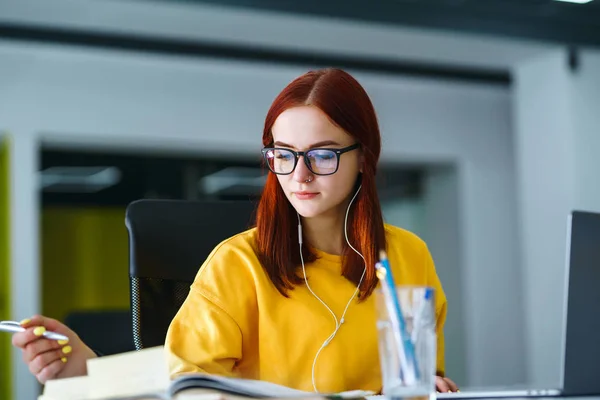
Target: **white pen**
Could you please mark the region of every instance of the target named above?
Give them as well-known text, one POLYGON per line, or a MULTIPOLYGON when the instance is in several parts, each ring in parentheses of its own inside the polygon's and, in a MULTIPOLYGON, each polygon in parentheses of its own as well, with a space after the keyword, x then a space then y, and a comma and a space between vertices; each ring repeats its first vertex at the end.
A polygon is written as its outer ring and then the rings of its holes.
MULTIPOLYGON (((0 331, 11 333, 16 333, 25 331, 26 329, 21 326, 18 322, 10 321, 0 321, 0 331)), ((45 331, 42 336, 49 339, 54 340, 70 340, 66 336, 58 333, 49 331, 45 331)))

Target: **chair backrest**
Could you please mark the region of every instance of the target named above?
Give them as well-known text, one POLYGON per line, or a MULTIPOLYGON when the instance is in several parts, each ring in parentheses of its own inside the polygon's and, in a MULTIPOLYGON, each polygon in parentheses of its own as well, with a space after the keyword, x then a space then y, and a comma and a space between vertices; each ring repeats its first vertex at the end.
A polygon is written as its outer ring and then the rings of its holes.
POLYGON ((131 314, 130 310, 126 309, 122 310, 118 309, 108 310, 74 310, 65 317, 64 322, 67 326, 77 333, 82 340, 86 344, 95 351, 105 356, 127 352, 135 349, 132 333, 131 314), (110 334, 106 334, 107 330, 110 334))
POLYGON ((126 226, 129 232, 130 256, 129 271, 131 295, 131 308, 133 328, 133 338, 136 349, 163 345, 169 325, 189 293, 190 285, 193 281, 201 265, 213 249, 223 240, 247 229, 253 225, 255 204, 249 201, 198 201, 162 200, 137 200, 128 206, 126 212, 126 226))

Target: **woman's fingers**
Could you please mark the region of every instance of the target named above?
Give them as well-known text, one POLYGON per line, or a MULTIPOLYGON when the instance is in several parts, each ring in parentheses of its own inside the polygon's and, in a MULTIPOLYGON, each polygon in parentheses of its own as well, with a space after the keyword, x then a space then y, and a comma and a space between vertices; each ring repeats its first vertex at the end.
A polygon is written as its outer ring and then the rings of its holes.
POLYGON ((436 391, 444 393, 450 391, 450 388, 448 384, 443 377, 437 376, 436 377, 436 391))
POLYGON ((12 340, 13 345, 22 349, 23 360, 28 366, 30 371, 43 385, 47 380, 56 378, 63 370, 67 361, 67 356, 72 350, 68 340, 64 341, 60 341, 48 339, 42 335, 47 331, 52 331, 64 334, 69 337, 69 332, 59 323, 55 320, 37 315, 29 319, 24 320, 20 322, 21 326, 25 328, 25 331, 14 334, 12 340))
POLYGON ((47 352, 51 350, 59 350, 63 348, 63 342, 59 343, 58 341, 44 338, 39 338, 36 340, 34 340, 25 345, 23 349, 23 360, 28 363, 32 361, 40 354, 47 352))
POLYGON ((458 387, 450 378, 444 377, 444 381, 448 384, 449 388, 450 391, 455 392, 459 391, 458 388, 458 387))
POLYGON ((38 375, 45 368, 57 360, 64 364, 67 362, 65 354, 60 350, 51 350, 46 352, 38 354, 28 363, 30 372, 34 375, 38 375))
POLYGON ((444 377, 436 376, 436 390, 443 393, 450 392, 455 392, 459 391, 457 385, 450 379, 446 377, 444 377))
POLYGON ((31 373, 43 384, 50 379, 71 377, 85 375, 87 371, 87 360, 97 356, 70 328, 56 320, 39 315, 35 315, 29 319, 21 321, 21 326, 25 328, 24 332, 15 333, 12 338, 13 345, 23 350, 23 358, 31 373), (65 335, 69 339, 65 341, 48 339, 42 335, 47 330, 65 335))
POLYGON ((50 318, 40 315, 35 315, 30 318, 24 320, 20 322, 22 326, 26 328, 38 326, 44 326, 48 331, 52 331, 68 336, 71 332, 65 325, 54 319, 50 318))
POLYGON ((38 366, 43 365, 38 372, 34 374, 40 383, 45 384, 49 380, 54 379, 64 370, 66 362, 68 362, 67 357, 57 351, 51 351, 49 355, 45 356, 46 353, 40 355, 30 364, 30 368, 40 359, 38 366))
POLYGON ((30 343, 35 341, 43 337, 43 333, 45 332, 46 328, 42 326, 31 326, 33 327, 28 327, 25 331, 21 332, 15 333, 12 338, 12 344, 17 347, 23 349, 30 343))
MULTIPOLYGON (((12 344, 16 347, 24 349, 31 343, 41 339, 45 339, 43 336, 44 332, 49 331, 60 333, 68 337, 72 336, 72 333, 66 327, 55 320, 37 315, 30 319, 26 319, 20 322, 21 326, 27 330, 14 334, 12 338, 12 344)), ((60 341, 59 345, 63 345, 67 342, 60 341)))

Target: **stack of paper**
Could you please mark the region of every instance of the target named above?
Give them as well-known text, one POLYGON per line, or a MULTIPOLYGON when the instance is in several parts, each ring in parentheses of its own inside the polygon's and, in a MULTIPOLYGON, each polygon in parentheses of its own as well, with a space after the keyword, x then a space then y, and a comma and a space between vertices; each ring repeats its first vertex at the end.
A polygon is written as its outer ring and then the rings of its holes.
POLYGON ((46 382, 43 393, 37 400, 92 400, 143 399, 168 399, 168 389, 170 381, 162 347, 156 347, 138 351, 102 357, 89 360, 87 364, 88 376, 51 380, 46 382))

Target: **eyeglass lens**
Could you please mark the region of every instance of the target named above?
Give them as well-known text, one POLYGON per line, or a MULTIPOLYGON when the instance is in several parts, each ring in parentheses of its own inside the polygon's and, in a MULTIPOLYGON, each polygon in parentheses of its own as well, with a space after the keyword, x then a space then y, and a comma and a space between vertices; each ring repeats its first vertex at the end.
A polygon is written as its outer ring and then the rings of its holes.
MULTIPOLYGON (((325 175, 334 173, 337 168, 338 158, 334 151, 323 149, 314 149, 306 152, 304 157, 308 162, 309 169, 316 174, 325 175)), ((268 151, 267 150, 266 158, 270 168, 274 172, 280 174, 290 174, 294 169, 296 161, 296 156, 292 151, 284 149, 273 149, 268 151)))

